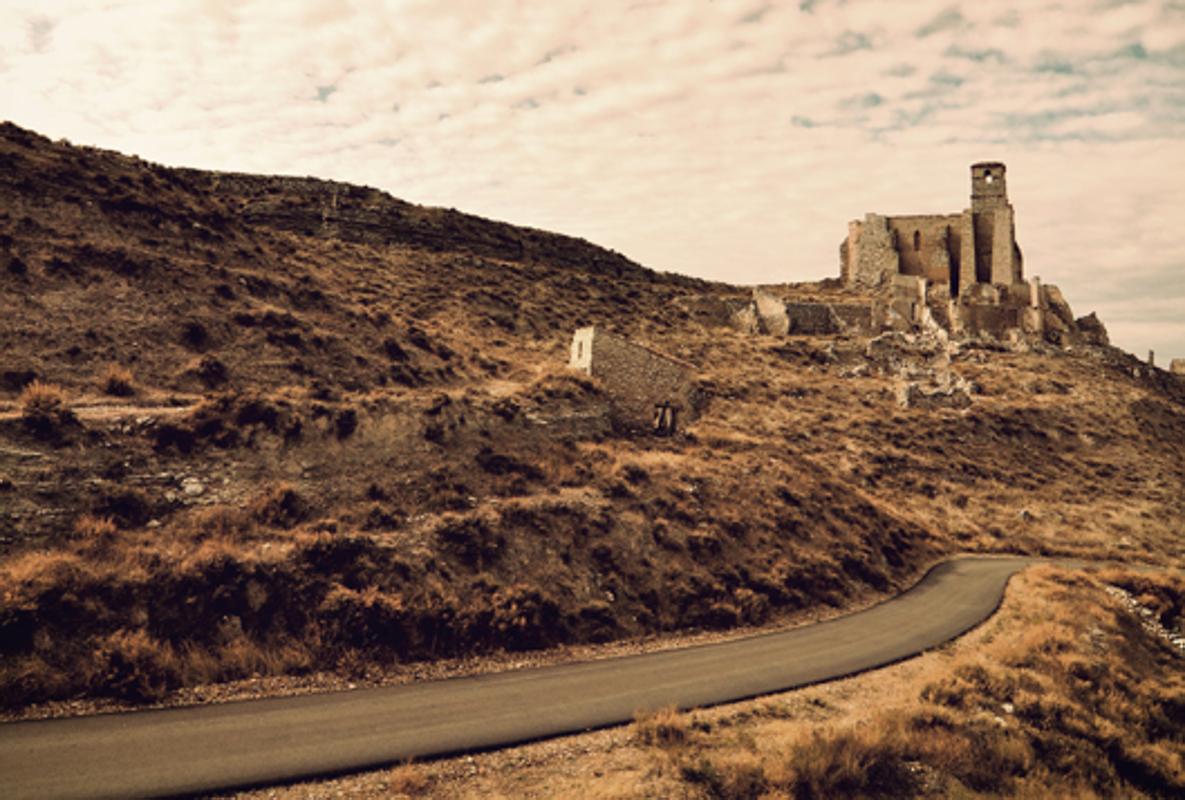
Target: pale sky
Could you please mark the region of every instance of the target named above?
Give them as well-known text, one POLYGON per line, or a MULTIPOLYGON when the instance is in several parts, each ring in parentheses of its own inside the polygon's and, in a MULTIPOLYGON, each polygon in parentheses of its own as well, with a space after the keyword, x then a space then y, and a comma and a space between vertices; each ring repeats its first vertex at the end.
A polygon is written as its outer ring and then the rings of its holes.
POLYGON ((809 280, 835 275, 847 221, 872 211, 890 214, 958 212, 969 204, 969 164, 981 160, 1004 160, 1027 274, 1059 285, 1078 315, 1098 310, 1116 344, 1144 357, 1151 347, 1161 365, 1185 352, 1185 1, 1010 0, 881 2, 867 0, 721 1, 308 0, 304 2, 0 0, 0 116, 53 137, 118 150, 170 165, 325 177, 377 186, 401 198, 589 238, 655 268, 741 284, 809 280))

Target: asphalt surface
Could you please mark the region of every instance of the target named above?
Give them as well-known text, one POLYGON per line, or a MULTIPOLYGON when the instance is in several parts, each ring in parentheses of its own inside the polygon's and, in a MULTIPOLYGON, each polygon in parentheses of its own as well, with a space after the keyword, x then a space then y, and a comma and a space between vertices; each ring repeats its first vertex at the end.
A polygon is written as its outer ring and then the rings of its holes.
POLYGON ((618 658, 384 688, 65 719, 0 724, 0 794, 9 798, 124 797, 186 794, 277 783, 386 765, 401 761, 492 748, 631 721, 636 712, 674 705, 685 708, 723 703, 828 680, 895 662, 946 642, 984 621, 999 606, 1008 578, 1031 562, 1021 558, 961 557, 935 566, 912 590, 867 610, 813 625, 716 644, 618 658))

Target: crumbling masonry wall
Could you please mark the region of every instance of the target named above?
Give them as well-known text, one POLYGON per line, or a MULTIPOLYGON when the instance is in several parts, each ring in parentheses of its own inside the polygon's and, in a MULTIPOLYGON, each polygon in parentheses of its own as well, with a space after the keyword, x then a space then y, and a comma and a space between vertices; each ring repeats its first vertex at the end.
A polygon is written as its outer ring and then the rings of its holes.
POLYGON ((932 282, 949 282, 952 267, 957 270, 960 258, 960 236, 959 229, 962 219, 962 214, 946 215, 924 215, 892 216, 887 218, 890 227, 894 234, 899 258, 898 273, 905 275, 921 276, 932 282))
POLYGON ((692 418, 697 412, 693 379, 694 370, 691 365, 664 355, 593 326, 577 329, 572 340, 569 365, 598 379, 611 399, 614 424, 630 428, 648 428, 653 420, 655 407, 661 403, 669 403, 677 409, 681 421, 692 418))

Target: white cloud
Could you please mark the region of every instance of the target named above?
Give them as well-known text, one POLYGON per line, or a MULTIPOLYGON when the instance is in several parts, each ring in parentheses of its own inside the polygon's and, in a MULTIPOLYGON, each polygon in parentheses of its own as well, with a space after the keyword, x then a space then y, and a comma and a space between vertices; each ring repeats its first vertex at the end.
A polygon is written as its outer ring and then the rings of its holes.
POLYGON ((798 3, 729 2, 524 4, 510 0, 303 2, 14 0, 0 29, 0 114, 45 133, 131 152, 176 165, 320 175, 378 185, 401 197, 589 237, 657 268, 743 282, 798 280, 833 275, 847 220, 872 209, 889 213, 959 210, 967 204, 967 164, 987 157, 1005 160, 1028 270, 1058 283, 1081 313, 1098 306, 1122 346, 1185 355, 1185 289, 1165 277, 1185 269, 1185 247, 1173 233, 1185 196, 1177 178, 1185 170, 1185 11, 1174 3, 948 2, 887 3, 859 0, 801 10, 798 3), (1140 322, 1142 310, 1156 308, 1156 323, 1140 322))

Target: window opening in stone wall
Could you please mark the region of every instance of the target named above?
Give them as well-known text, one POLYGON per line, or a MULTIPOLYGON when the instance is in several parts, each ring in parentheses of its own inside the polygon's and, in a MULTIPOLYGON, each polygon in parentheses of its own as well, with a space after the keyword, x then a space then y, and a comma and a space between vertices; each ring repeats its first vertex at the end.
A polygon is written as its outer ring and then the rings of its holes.
POLYGON ((913 247, 915 251, 919 251, 921 246, 921 238, 920 231, 915 231, 913 237, 913 247))
POLYGON ((985 174, 985 182, 989 184, 993 183, 994 179, 993 173, 989 172, 985 174))
POLYGON ((667 399, 655 405, 655 414, 652 426, 654 434, 661 436, 672 436, 676 431, 678 406, 674 405, 667 399))
POLYGON ((578 342, 578 350, 577 359, 579 360, 583 358, 583 341, 578 342))

